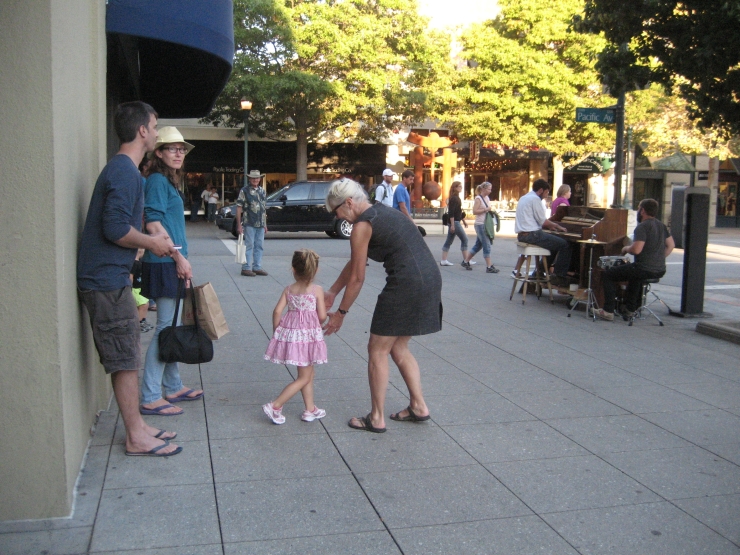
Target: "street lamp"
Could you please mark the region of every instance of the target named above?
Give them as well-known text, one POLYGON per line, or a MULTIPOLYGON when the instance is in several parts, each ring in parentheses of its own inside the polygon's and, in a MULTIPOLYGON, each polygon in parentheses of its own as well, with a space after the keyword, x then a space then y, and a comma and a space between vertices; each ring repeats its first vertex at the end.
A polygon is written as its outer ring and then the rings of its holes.
POLYGON ((247 100, 245 97, 242 97, 240 103, 244 121, 244 180, 243 185, 247 186, 248 161, 248 122, 252 106, 252 102, 247 100))

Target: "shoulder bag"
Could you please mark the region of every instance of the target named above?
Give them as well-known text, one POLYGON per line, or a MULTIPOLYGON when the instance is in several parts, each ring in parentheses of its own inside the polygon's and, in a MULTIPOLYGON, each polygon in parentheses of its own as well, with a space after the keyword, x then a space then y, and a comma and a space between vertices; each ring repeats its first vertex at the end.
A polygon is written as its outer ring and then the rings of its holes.
MULTIPOLYGON (((172 324, 161 331, 158 338, 159 344, 159 359, 164 362, 180 362, 188 364, 197 364, 210 362, 213 358, 214 354, 212 341, 208 336, 206 332, 199 324, 196 317, 193 325, 177 326, 177 322, 184 280, 180 278, 178 285, 177 302, 172 324)), ((190 284, 191 292, 190 298, 192 303, 193 313, 197 314, 196 296, 192 290, 192 279, 190 284)))

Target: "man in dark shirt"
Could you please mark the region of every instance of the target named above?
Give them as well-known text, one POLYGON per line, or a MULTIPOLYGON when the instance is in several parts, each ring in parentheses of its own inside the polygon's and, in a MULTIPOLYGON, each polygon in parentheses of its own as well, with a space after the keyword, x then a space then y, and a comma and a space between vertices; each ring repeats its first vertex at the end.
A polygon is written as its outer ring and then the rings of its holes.
POLYGON ((637 213, 638 226, 634 229, 634 240, 631 245, 622 248, 622 254, 632 254, 635 258, 633 263, 606 269, 603 282, 604 298, 604 307, 595 311, 597 317, 611 322, 614 317, 616 291, 618 282, 628 282, 625 298, 625 316, 629 318, 641 305, 641 282, 646 279, 660 278, 666 273, 665 260, 675 247, 675 243, 665 225, 656 218, 658 211, 658 202, 653 199, 645 199, 640 202, 637 213))
POLYGON ((177 252, 166 232, 150 235, 141 234, 143 210, 143 180, 137 168, 146 153, 153 150, 157 139, 157 115, 151 106, 141 102, 128 102, 117 107, 114 121, 115 129, 121 144, 120 149, 101 172, 92 195, 78 253, 77 274, 78 293, 89 313, 95 344, 106 373, 110 374, 116 399, 126 428, 126 455, 168 456, 178 454, 183 448, 168 442, 177 435, 146 425, 139 412, 138 370, 141 363, 140 328, 136 305, 131 289, 130 273, 138 248, 146 248, 158 256, 170 256, 177 252))

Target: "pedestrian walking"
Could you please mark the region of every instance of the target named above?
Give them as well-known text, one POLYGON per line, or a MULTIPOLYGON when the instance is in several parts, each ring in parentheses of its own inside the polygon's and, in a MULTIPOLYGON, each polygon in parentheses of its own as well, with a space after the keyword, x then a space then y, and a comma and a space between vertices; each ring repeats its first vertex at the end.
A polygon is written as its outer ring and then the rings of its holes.
POLYGON ((484 182, 476 187, 477 194, 474 202, 473 211, 475 218, 474 228, 476 232, 477 239, 475 244, 466 256, 461 264, 466 270, 472 270, 471 265, 471 259, 482 249, 486 265, 486 273, 497 273, 500 271, 491 262, 490 254, 492 242, 486 233, 485 224, 486 215, 490 210, 490 204, 489 195, 492 189, 492 184, 488 182, 484 182))
POLYGON ((327 363, 327 350, 321 325, 327 318, 323 289, 312 282, 318 270, 319 255, 313 251, 306 248, 294 252, 292 260, 292 270, 295 282, 284 289, 273 312, 273 336, 264 355, 265 359, 278 364, 297 365, 297 378, 285 388, 275 400, 264 405, 263 410, 273 423, 282 424, 286 421, 282 411, 284 404, 300 391, 303 397, 305 409, 301 416, 302 421, 310 422, 324 417, 327 413, 314 404, 314 365, 327 363), (287 306, 287 312, 283 313, 287 306))
POLYGON ((459 237, 461 244, 461 250, 464 261, 468 253, 468 239, 466 231, 462 227, 468 227, 463 217, 462 206, 460 196, 462 189, 462 183, 458 181, 454 181, 450 187, 448 198, 448 209, 447 213, 449 218, 448 233, 446 240, 442 248, 441 266, 453 266, 453 263, 448 261, 448 253, 455 237, 459 237))

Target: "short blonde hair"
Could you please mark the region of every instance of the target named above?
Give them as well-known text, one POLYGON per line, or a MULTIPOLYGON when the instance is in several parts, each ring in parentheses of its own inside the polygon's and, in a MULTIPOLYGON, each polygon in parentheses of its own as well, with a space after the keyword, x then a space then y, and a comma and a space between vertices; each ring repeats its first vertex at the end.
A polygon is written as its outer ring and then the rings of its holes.
POLYGON ((558 188, 557 192, 556 197, 562 197, 567 193, 571 191, 571 187, 567 184, 563 184, 558 188))
POLYGON ((367 197, 363 187, 355 181, 348 178, 341 178, 332 182, 326 197, 326 207, 327 211, 332 212, 338 206, 350 198, 355 202, 366 201, 367 197))

